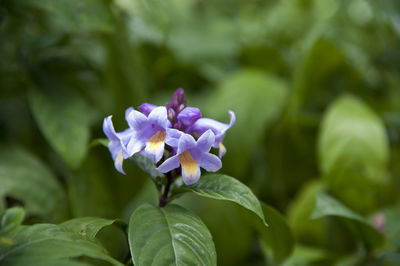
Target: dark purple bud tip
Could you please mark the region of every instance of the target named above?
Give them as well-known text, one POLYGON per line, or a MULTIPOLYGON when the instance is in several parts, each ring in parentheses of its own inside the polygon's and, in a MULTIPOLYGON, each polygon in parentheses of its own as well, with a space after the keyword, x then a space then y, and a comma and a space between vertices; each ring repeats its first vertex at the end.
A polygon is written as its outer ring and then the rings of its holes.
POLYGON ((176 90, 172 96, 171 101, 170 103, 175 110, 178 111, 179 106, 183 103, 185 103, 185 97, 184 90, 180 88, 177 90, 176 90))
POLYGON ((180 88, 176 90, 174 94, 174 95, 179 103, 181 103, 185 101, 185 94, 183 89, 181 88, 180 88))

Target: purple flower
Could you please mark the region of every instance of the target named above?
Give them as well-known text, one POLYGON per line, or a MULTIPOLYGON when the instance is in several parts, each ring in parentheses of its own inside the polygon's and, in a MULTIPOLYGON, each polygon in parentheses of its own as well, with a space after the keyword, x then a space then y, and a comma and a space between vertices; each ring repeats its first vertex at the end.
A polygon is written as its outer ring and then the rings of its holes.
POLYGON ((215 141, 212 147, 219 148, 219 155, 220 159, 226 152, 226 149, 222 142, 226 132, 235 122, 236 119, 233 111, 229 111, 230 119, 229 124, 222 123, 218 121, 208 118, 200 118, 189 128, 187 133, 193 134, 199 136, 208 130, 212 130, 215 135, 215 141))
POLYGON ((159 106, 157 106, 149 103, 145 103, 141 105, 138 108, 141 112, 147 116, 156 108, 159 106))
POLYGON ((219 170, 222 166, 221 160, 217 156, 210 153, 209 152, 215 140, 215 134, 210 130, 205 131, 197 141, 190 135, 182 133, 177 144, 177 150, 176 154, 165 161, 157 168, 160 172, 166 173, 180 166, 182 167, 182 174, 183 180, 186 185, 190 185, 196 183, 199 179, 201 174, 200 167, 201 167, 208 171, 213 172, 219 170))
POLYGON ((113 116, 109 116, 104 119, 103 126, 103 131, 110 141, 108 145, 109 150, 113 158, 115 167, 120 173, 125 174, 122 167, 123 160, 130 157, 126 150, 126 146, 133 134, 133 129, 127 129, 121 132, 116 133, 111 119, 113 116))
POLYGON ((127 151, 130 156, 140 151, 145 156, 151 159, 156 163, 163 157, 166 134, 166 130, 169 124, 167 117, 167 112, 165 107, 156 107, 147 116, 142 113, 135 110, 131 110, 128 115, 127 120, 134 133, 127 146, 127 151))
POLYGON ((186 107, 178 114, 177 118, 181 123, 188 127, 192 126, 202 115, 199 109, 194 107, 186 107))

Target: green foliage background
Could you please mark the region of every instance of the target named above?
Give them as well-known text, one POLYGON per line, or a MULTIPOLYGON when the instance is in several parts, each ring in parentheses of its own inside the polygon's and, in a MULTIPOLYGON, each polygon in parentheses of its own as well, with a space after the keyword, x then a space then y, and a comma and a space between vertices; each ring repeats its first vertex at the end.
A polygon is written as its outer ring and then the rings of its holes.
MULTIPOLYGON (((213 236, 219 265, 400 265, 400 209, 398 205, 400 185, 400 2, 396 0, 308 0, 242 1, 232 0, 200 1, 188 0, 0 0, 0 210, 17 205, 25 206, 25 225, 46 222, 61 223, 73 218, 92 216, 111 219, 121 218, 127 222, 133 210, 142 203, 155 201, 157 193, 146 174, 129 161, 125 162, 127 177, 116 172, 107 148, 94 145, 93 140, 104 137, 101 127, 103 118, 111 114, 118 130, 125 128, 124 109, 146 102, 164 105, 174 90, 180 87, 185 90, 189 105, 200 107, 204 116, 228 122, 228 109, 235 110, 237 121, 227 134, 225 145, 228 149, 221 172, 234 177, 249 186, 259 199, 269 204, 262 207, 271 232, 258 234, 248 213, 225 202, 216 202, 193 195, 182 196, 177 202, 200 216, 213 236), (371 224, 384 232, 380 234, 371 224), (376 222, 383 217, 383 225, 376 222), (290 244, 295 241, 293 252, 290 244)), ((123 230, 114 225, 101 230, 98 237, 113 258, 125 263, 130 251, 123 230)), ((83 257, 69 266, 104 262, 83 257)), ((114 263, 113 259, 91 257, 114 263)), ((56 259, 45 265, 62 262, 56 259)))

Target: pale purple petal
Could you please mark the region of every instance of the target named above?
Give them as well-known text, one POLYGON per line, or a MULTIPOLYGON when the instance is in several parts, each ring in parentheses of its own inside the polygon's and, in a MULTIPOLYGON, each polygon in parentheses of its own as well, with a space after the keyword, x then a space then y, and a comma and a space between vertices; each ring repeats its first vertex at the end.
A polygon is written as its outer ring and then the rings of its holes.
POLYGON ((184 167, 182 167, 182 176, 183 180, 186 185, 191 185, 195 183, 199 180, 201 173, 199 165, 198 164, 194 171, 188 171, 193 169, 188 169, 184 167))
POLYGON ((198 161, 200 166, 206 170, 210 172, 214 172, 219 170, 222 166, 222 163, 220 159, 216 155, 208 153, 203 153, 199 159, 198 161))
POLYGON ((140 112, 135 110, 132 110, 129 114, 127 120, 128 123, 130 127, 137 131, 138 131, 141 129, 147 124, 148 120, 146 116, 140 112))
POLYGON ((201 118, 201 113, 199 109, 194 107, 186 107, 179 113, 177 117, 179 121, 180 121, 186 126, 190 126, 194 123, 200 118, 201 118))
POLYGON ((196 147, 197 144, 195 140, 191 135, 183 133, 179 140, 178 145, 177 153, 180 154, 187 150, 191 149, 192 148, 196 147))
POLYGON ((166 130, 166 136, 165 143, 174 148, 178 147, 178 143, 180 138, 184 133, 176 129, 168 128, 166 130))
POLYGON ((108 148, 111 154, 113 160, 115 160, 120 153, 122 152, 122 148, 119 140, 111 140, 108 144, 108 148))
POLYGON ((215 136, 212 130, 207 130, 207 131, 203 133, 197 141, 197 148, 203 152, 209 152, 211 148, 215 141, 215 136))
POLYGON ((174 156, 169 158, 162 163, 157 169, 159 171, 163 173, 166 173, 170 171, 179 167, 180 165, 179 159, 177 154, 174 156))
POLYGON ((127 145, 126 152, 127 153, 129 157, 138 152, 142 150, 145 146, 145 141, 144 141, 141 139, 137 138, 137 136, 135 135, 131 137, 127 145))
POLYGON ((167 111, 165 107, 161 106, 160 106, 151 111, 151 112, 148 117, 148 119, 150 123, 158 125, 163 128, 167 128, 168 124, 167 111))
POLYGON ((121 152, 114 161, 114 165, 117 170, 121 173, 125 175, 126 174, 123 169, 123 156, 121 152))
POLYGON ((159 106, 157 106, 149 103, 145 103, 141 105, 137 108, 141 111, 147 116, 156 108, 159 106))
POLYGON ((128 121, 129 114, 133 111, 134 111, 133 107, 130 107, 126 109, 125 114, 125 119, 128 121))
POLYGON ((103 122, 103 131, 109 140, 110 138, 111 142, 113 140, 119 140, 118 136, 117 135, 113 126, 112 120, 112 116, 109 116, 105 118, 103 122))
POLYGON ((227 151, 225 147, 222 143, 221 141, 218 145, 219 151, 219 158, 221 158, 226 154, 226 150, 227 151))

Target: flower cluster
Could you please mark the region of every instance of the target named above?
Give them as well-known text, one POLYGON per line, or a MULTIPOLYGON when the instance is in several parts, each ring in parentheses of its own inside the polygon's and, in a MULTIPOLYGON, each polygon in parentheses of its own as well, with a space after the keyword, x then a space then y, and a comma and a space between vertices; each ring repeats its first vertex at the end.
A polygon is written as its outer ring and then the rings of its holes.
POLYGON ((124 160, 138 153, 149 158, 155 163, 159 163, 158 170, 164 174, 177 168, 181 171, 184 183, 189 185, 197 182, 201 174, 200 167, 212 173, 222 168, 221 157, 227 152, 222 142, 226 132, 235 122, 235 113, 229 110, 230 124, 225 124, 209 118, 203 118, 199 109, 194 107, 187 107, 184 92, 181 88, 173 94, 171 101, 164 106, 158 106, 146 103, 138 107, 139 111, 130 108, 126 109, 125 117, 129 128, 121 132, 116 132, 112 123, 111 116, 105 117, 103 125, 103 131, 110 141, 108 147, 114 161, 115 167, 119 172, 124 173, 122 165, 124 160), (212 147, 219 149, 219 157, 209 152, 212 147))

